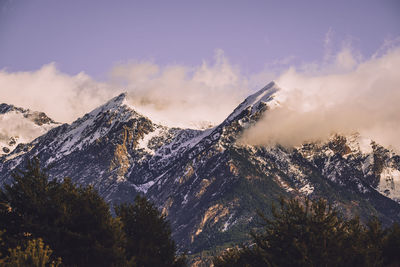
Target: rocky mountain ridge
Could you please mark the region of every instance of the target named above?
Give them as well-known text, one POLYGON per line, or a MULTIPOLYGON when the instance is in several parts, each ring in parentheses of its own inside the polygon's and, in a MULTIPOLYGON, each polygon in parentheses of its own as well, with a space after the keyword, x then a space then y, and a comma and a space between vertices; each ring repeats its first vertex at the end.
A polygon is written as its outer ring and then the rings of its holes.
POLYGON ((385 224, 400 220, 400 157, 393 152, 357 134, 347 136, 335 135, 327 142, 305 144, 297 148, 250 146, 237 142, 244 130, 254 124, 270 109, 280 107, 273 97, 279 92, 279 87, 273 82, 244 100, 220 125, 204 130, 172 128, 153 123, 150 119, 138 113, 126 101, 126 95, 122 94, 70 124, 64 124, 50 130, 22 148, 2 157, 0 165, 0 183, 11 182, 10 174, 15 167, 23 168, 25 159, 38 157, 44 167, 49 168, 50 179, 69 177, 75 182, 84 185, 92 184, 107 201, 114 203, 133 200, 136 194, 144 194, 158 206, 171 222, 174 237, 181 249, 194 253, 232 242, 246 241, 250 229, 257 226, 256 209, 268 214, 271 203, 280 196, 303 197, 325 197, 349 216, 358 215, 363 219, 376 214, 385 224))

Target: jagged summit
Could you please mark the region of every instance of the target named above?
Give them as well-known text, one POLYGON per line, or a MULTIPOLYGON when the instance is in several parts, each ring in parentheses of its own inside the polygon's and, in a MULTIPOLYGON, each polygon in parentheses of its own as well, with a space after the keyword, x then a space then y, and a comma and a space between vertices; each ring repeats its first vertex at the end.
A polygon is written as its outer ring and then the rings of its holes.
POLYGON ((267 103, 271 102, 274 98, 275 93, 279 91, 280 89, 278 85, 273 81, 255 93, 247 97, 232 113, 228 116, 227 121, 230 121, 234 119, 246 109, 250 109, 251 114, 255 112, 258 108, 260 105, 260 103, 267 103))
POLYGON ((277 82, 272 81, 264 87, 255 93, 249 96, 244 101, 250 105, 255 105, 260 102, 269 102, 272 98, 273 94, 277 92, 281 88, 275 83, 277 82))
POLYGON ((121 93, 117 96, 113 98, 107 102, 102 106, 106 106, 110 107, 124 105, 126 103, 127 93, 128 92, 125 92, 121 93))
MULTIPOLYGON (((84 117, 87 116, 97 116, 99 113, 104 112, 111 111, 115 111, 119 109, 123 106, 127 106, 126 104, 126 100, 127 94, 125 91, 117 96, 111 99, 104 104, 96 108, 90 112, 85 115, 84 117)), ((130 106, 129 109, 132 109, 130 106)))
POLYGON ((51 144, 53 148, 57 150, 57 154, 48 161, 51 162, 65 156, 89 146, 108 135, 111 132, 115 131, 123 126, 133 120, 138 121, 148 121, 148 119, 135 111, 126 102, 127 93, 122 93, 73 122, 71 125, 65 124, 62 133, 58 133, 57 138, 51 144))
MULTIPOLYGON (((273 101, 276 94, 280 89, 276 82, 272 81, 264 87, 256 92, 248 96, 242 103, 237 106, 234 110, 224 121, 229 122, 233 120, 240 114, 245 110, 249 110, 251 112, 246 115, 252 115, 257 111, 261 109, 262 106, 266 104, 270 107, 274 106, 276 103, 273 101)), ((141 114, 137 112, 136 108, 129 104, 127 100, 128 95, 127 92, 123 92, 84 116, 84 118, 89 116, 91 117, 95 117, 99 114, 105 112, 114 112, 121 109, 125 109, 129 110, 138 116, 144 117, 147 119, 152 118, 145 115, 147 114, 141 114)), ((193 122, 193 129, 204 129, 211 128, 211 124, 208 124, 207 127, 199 127, 193 122)), ((168 126, 162 122, 158 122, 158 124, 168 126)))
POLYGON ((1 104, 0 105, 0 114, 5 114, 11 112, 22 114, 24 118, 26 118, 35 123, 35 124, 40 126, 44 124, 57 124, 54 120, 49 117, 43 112, 35 111, 31 111, 30 109, 26 109, 9 104, 3 103, 1 104))

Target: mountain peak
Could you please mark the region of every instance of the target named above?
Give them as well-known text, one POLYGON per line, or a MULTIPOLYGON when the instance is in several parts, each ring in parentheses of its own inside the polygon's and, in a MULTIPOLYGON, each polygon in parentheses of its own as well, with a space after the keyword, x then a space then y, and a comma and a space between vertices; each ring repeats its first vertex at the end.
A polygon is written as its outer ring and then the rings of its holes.
POLYGON ((101 138, 105 136, 109 133, 121 128, 125 124, 133 119, 136 120, 144 118, 142 115, 137 113, 126 101, 127 93, 125 92, 113 98, 104 104, 96 108, 82 117, 76 120, 70 125, 65 125, 62 133, 58 133, 56 140, 53 141, 52 145, 55 150, 57 150, 57 154, 48 161, 49 163, 62 157, 68 155, 77 150, 79 150, 90 145, 101 138))
POLYGON ((113 100, 117 101, 121 101, 121 102, 126 99, 127 95, 127 92, 123 92, 121 93, 117 96, 112 99, 113 100))
POLYGON ((85 117, 96 117, 98 114, 109 111, 113 112, 118 110, 123 106, 128 106, 128 109, 134 112, 135 112, 126 102, 127 94, 128 93, 124 92, 114 97, 108 101, 106 103, 99 106, 84 116, 85 117))
POLYGON ((249 96, 231 113, 227 119, 227 121, 231 121, 233 120, 246 109, 251 108, 251 112, 253 113, 254 112, 254 108, 258 107, 260 103, 266 103, 270 102, 274 99, 275 93, 279 91, 280 89, 278 85, 273 81, 272 81, 260 90, 249 96))
POLYGON ((34 111, 15 106, 10 104, 3 103, 1 104, 0 105, 0 114, 4 115, 8 113, 12 113, 19 114, 25 118, 31 121, 37 125, 40 126, 44 124, 59 124, 45 114, 44 112, 34 111))
POLYGON ((125 101, 127 96, 127 92, 124 92, 111 99, 103 105, 99 107, 105 107, 109 108, 121 106, 121 105, 125 104, 125 101))
POLYGON ((268 102, 272 100, 273 96, 273 94, 280 90, 280 89, 274 81, 272 81, 264 87, 255 93, 247 97, 243 103, 246 103, 248 107, 249 106, 254 106, 261 102, 268 102))

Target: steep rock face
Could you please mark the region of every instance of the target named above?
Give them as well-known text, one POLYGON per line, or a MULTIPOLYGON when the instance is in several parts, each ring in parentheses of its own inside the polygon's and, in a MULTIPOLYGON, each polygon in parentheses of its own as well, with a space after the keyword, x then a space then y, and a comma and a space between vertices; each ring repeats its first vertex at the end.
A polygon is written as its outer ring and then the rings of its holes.
POLYGON ((71 124, 65 124, 53 129, 2 159, 0 166, 1 183, 10 182, 10 172, 16 167, 22 167, 26 159, 37 156, 45 167, 49 167, 50 179, 70 177, 74 182, 85 185, 92 184, 106 200, 115 203, 132 200, 137 193, 144 194, 157 204, 170 221, 173 229, 173 235, 181 249, 193 253, 231 242, 239 242, 248 239, 249 229, 257 226, 256 209, 268 214, 271 203, 281 196, 305 196, 326 198, 349 216, 357 214, 364 219, 371 215, 376 215, 386 223, 400 220, 400 160, 399 156, 375 143, 356 134, 349 136, 334 135, 328 142, 306 144, 296 148, 248 146, 237 142, 244 130, 259 120, 264 112, 279 105, 274 99, 280 88, 272 82, 262 89, 249 97, 242 103, 218 126, 204 130, 181 129, 164 127, 139 114, 125 102, 125 94, 120 95, 71 124))

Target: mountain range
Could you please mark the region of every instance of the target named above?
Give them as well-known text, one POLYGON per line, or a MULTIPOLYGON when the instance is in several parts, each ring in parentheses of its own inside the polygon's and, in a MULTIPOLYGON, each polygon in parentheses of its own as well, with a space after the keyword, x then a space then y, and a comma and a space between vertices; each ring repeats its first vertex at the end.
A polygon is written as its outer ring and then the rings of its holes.
POLYGON ((180 250, 190 254, 248 240, 249 230, 258 227, 257 210, 269 215, 271 204, 281 197, 323 197, 333 204, 347 216, 359 216, 363 220, 376 215, 385 225, 400 221, 400 155, 357 133, 346 135, 335 134, 327 141, 305 143, 299 147, 267 146, 252 146, 238 141, 245 130, 257 123, 268 110, 280 107, 275 97, 281 90, 276 83, 272 82, 248 97, 220 124, 204 130, 167 127, 153 122, 147 117, 139 113, 128 103, 126 94, 121 94, 70 124, 56 123, 43 113, 31 111, 5 104, 0 104, 0 119, 13 116, 14 121, 24 121, 16 131, 7 130, 8 124, 2 125, 2 133, 11 133, 1 135, 0 184, 10 183, 12 171, 16 168, 23 168, 27 160, 36 156, 48 171, 50 179, 62 179, 69 176, 76 184, 93 185, 109 203, 132 202, 136 194, 143 194, 157 205, 170 221, 174 237, 180 250))

